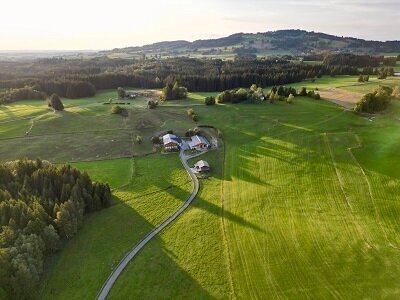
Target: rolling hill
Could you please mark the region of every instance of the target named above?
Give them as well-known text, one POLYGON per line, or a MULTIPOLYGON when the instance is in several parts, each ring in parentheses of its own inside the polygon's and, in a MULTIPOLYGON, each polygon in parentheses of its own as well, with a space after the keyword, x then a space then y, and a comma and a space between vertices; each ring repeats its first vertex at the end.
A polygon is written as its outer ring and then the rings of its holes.
POLYGON ((372 41, 360 39, 352 37, 341 37, 318 32, 299 30, 281 30, 261 33, 237 33, 223 38, 202 40, 196 40, 192 42, 181 40, 160 42, 139 47, 118 48, 108 51, 100 52, 114 57, 146 56, 161 57, 179 56, 202 57, 231 57, 237 55, 254 55, 260 56, 281 55, 300 55, 317 54, 329 52, 336 52, 362 54, 388 55, 400 53, 400 41, 372 41))

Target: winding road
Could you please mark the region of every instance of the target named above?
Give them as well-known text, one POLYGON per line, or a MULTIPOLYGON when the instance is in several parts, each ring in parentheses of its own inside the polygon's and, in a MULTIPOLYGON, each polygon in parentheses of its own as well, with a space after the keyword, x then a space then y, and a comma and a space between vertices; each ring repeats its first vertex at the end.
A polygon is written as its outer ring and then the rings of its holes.
POLYGON ((193 182, 193 190, 191 194, 188 198, 179 209, 170 216, 163 222, 155 228, 132 249, 121 261, 113 271, 108 278, 101 289, 97 296, 97 300, 102 300, 106 299, 109 293, 119 276, 129 263, 147 243, 178 217, 190 204, 196 196, 198 192, 199 188, 199 183, 198 179, 188 165, 187 160, 198 155, 192 156, 185 156, 184 152, 181 150, 179 155, 182 163, 191 178, 193 182))

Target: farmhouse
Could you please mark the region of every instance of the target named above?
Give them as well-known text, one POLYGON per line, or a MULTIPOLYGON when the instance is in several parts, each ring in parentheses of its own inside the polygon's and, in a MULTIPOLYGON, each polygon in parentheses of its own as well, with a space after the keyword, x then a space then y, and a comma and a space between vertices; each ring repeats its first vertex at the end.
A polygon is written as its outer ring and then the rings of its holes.
POLYGON ((201 151, 210 148, 210 145, 206 138, 202 136, 196 135, 192 137, 191 136, 191 141, 188 142, 190 149, 197 150, 201 151))
POLYGON ((135 99, 138 95, 138 93, 134 91, 125 91, 125 97, 131 99, 135 99))
POLYGON ((208 172, 210 171, 210 167, 207 161, 201 160, 197 162, 194 166, 194 168, 197 172, 202 173, 208 172))
POLYGON ((165 149, 169 151, 175 151, 180 149, 182 145, 182 139, 179 137, 172 134, 167 134, 163 136, 163 144, 165 149))

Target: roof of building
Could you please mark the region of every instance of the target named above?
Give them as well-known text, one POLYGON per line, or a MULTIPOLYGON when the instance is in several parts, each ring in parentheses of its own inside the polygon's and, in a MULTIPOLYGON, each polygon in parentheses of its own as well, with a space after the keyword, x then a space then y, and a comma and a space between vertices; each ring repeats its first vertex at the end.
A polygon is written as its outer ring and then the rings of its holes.
POLYGON ((209 143, 205 137, 197 135, 191 137, 191 141, 189 143, 190 147, 195 147, 195 146, 200 144, 204 144, 208 145, 209 143))
POLYGON ((208 167, 210 167, 207 161, 201 160, 199 161, 195 164, 195 167, 201 168, 206 167, 210 168, 208 167))
POLYGON ((163 144, 165 145, 170 143, 174 143, 178 145, 181 143, 181 139, 178 137, 172 134, 167 134, 162 137, 163 139, 163 144))

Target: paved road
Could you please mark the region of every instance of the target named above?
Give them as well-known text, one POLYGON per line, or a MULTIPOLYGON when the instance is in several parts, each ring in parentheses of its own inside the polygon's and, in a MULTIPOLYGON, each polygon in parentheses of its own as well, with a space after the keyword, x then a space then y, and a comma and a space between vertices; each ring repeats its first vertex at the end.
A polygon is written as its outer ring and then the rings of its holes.
POLYGON ((118 278, 122 272, 127 266, 129 263, 146 244, 179 216, 190 204, 193 200, 197 194, 199 189, 199 184, 198 180, 196 176, 191 170, 187 162, 187 158, 184 154, 182 150, 179 155, 182 163, 184 167, 190 176, 194 184, 193 190, 190 196, 178 210, 170 216, 162 223, 157 227, 155 228, 143 239, 127 254, 113 271, 105 283, 97 296, 97 300, 104 300, 108 295, 111 289, 118 278))

